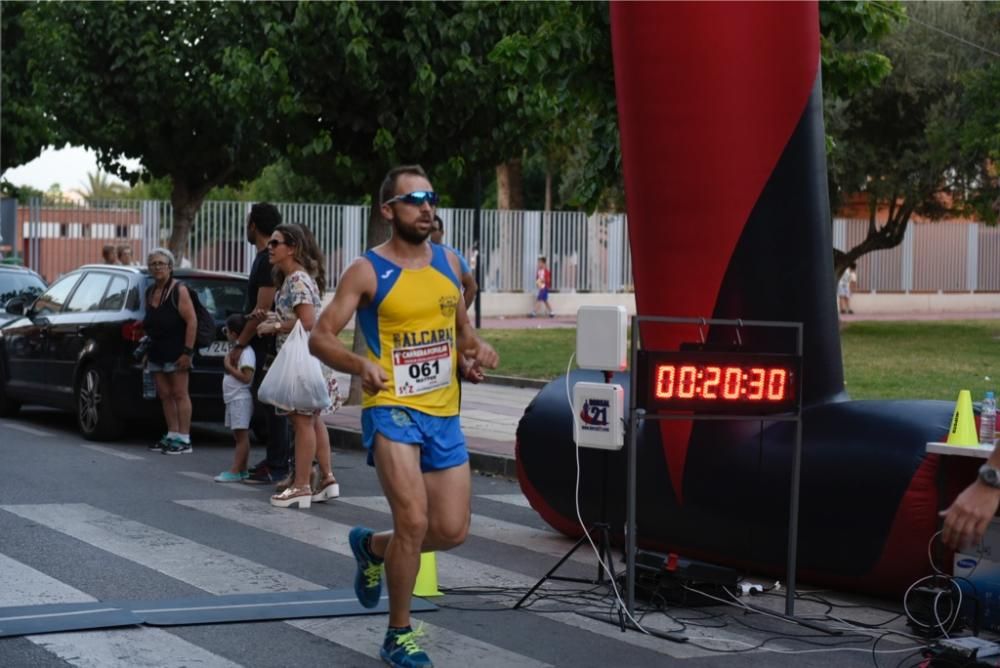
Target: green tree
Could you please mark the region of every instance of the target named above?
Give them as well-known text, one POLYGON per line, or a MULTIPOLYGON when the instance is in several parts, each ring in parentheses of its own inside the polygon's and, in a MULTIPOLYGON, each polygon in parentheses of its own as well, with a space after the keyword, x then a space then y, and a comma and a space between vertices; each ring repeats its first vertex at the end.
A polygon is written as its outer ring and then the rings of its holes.
POLYGON ((974 215, 995 223, 998 186, 994 162, 998 142, 996 102, 995 53, 1000 51, 1000 13, 991 11, 988 5, 973 3, 916 3, 907 7, 911 20, 881 43, 894 68, 878 86, 861 90, 827 108, 828 127, 838 145, 830 160, 831 178, 838 193, 864 193, 868 203, 869 219, 867 237, 847 252, 835 252, 836 275, 866 253, 899 245, 914 213, 935 220, 958 214, 974 215), (880 208, 888 209, 886 221, 877 215, 880 208))
MULTIPOLYGON (((580 102, 571 96, 570 87, 581 68, 569 64, 590 56, 597 43, 608 45, 606 5, 598 4, 584 12, 572 3, 302 3, 294 5, 255 4, 256 21, 268 36, 267 65, 231 83, 247 99, 266 91, 274 101, 273 141, 287 154, 294 172, 312 177, 324 191, 350 197, 372 195, 387 165, 414 161, 461 176, 477 169, 490 169, 510 155, 521 155, 526 138, 552 133, 552 121, 580 102), (603 33, 587 23, 590 14, 604 17, 603 33)), ((227 54, 233 63, 252 64, 255 52, 234 46, 227 54)))
POLYGON ((845 98, 877 84, 889 74, 892 68, 889 57, 874 47, 896 27, 905 21, 905 11, 899 2, 891 1, 869 2, 859 0, 847 1, 822 0, 819 5, 821 45, 821 58, 824 98, 845 98))
POLYGON ((244 73, 230 68, 223 54, 234 43, 257 56, 243 65, 260 66, 264 38, 246 3, 174 3, 39 3, 24 11, 21 20, 30 57, 27 68, 40 106, 53 118, 61 136, 72 143, 96 150, 100 167, 133 184, 141 177, 123 164, 122 155, 140 159, 149 179, 170 176, 174 224, 169 244, 174 253, 184 250, 193 219, 210 189, 249 180, 274 159, 274 152, 264 139, 267 98, 233 98, 229 82, 244 73))
POLYGON ((21 21, 31 4, 18 2, 0 2, 0 46, 3 66, 0 70, 0 160, 0 173, 34 159, 48 145, 56 140, 50 120, 35 94, 33 81, 28 69, 30 54, 25 41, 25 31, 21 21))

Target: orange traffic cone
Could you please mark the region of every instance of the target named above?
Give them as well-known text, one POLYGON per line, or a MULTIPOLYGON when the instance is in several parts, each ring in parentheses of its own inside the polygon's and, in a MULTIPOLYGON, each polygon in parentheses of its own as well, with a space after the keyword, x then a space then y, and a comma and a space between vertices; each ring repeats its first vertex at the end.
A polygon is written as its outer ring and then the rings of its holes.
POLYGON ((970 391, 966 390, 961 390, 958 397, 947 440, 947 445, 958 446, 979 446, 979 441, 976 429, 970 391))

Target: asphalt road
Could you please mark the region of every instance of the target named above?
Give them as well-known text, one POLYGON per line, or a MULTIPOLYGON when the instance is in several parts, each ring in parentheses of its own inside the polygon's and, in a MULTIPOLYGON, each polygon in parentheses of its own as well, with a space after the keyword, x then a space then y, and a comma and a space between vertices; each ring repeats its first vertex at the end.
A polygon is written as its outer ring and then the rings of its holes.
MULTIPOLYGON (((70 416, 28 407, 18 419, 0 420, 0 461, 4 462, 0 496, 0 608, 75 601, 158 601, 195 596, 350 588, 355 568, 345 537, 353 524, 387 527, 389 518, 374 475, 359 452, 335 452, 335 467, 343 498, 302 511, 270 508, 266 487, 213 483, 211 477, 226 467, 231 457, 230 440, 219 430, 196 431, 193 455, 165 456, 145 449, 152 434, 134 434, 114 444, 87 443, 76 433, 70 416)), ((916 666, 910 655, 917 643, 887 630, 905 631, 897 605, 831 594, 802 596, 795 611, 846 631, 835 637, 740 608, 738 604, 643 611, 641 624, 652 630, 682 634, 689 642, 677 643, 595 621, 578 613, 608 614, 613 604, 605 588, 569 583, 547 583, 526 609, 512 610, 513 603, 563 555, 573 542, 553 533, 527 504, 514 481, 476 475, 474 481, 472 537, 457 550, 436 555, 439 586, 446 595, 430 599, 440 609, 417 615, 426 632, 423 645, 438 666, 688 666, 692 668, 742 666, 916 666), (885 626, 872 630, 850 627, 832 617, 885 626), (827 598, 845 607, 828 607, 827 598)), ((387 617, 379 615, 165 627, 142 626, 0 638, 0 667, 57 666, 376 666, 387 617)), ((559 573, 593 576, 593 556, 582 549, 559 573)), ((781 611, 784 597, 761 595, 751 601, 781 611)))

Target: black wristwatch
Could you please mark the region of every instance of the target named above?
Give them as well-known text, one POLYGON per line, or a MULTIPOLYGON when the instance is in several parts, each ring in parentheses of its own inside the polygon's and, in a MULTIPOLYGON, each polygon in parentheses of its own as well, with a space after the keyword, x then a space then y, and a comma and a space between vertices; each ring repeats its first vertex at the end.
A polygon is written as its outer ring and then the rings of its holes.
POLYGON ((182 354, 190 356, 192 356, 194 352, 193 348, 189 347, 183 347, 182 350, 182 354))
POLYGON ((1000 470, 993 467, 988 464, 985 464, 978 469, 978 480, 989 487, 996 489, 1000 489, 1000 470))

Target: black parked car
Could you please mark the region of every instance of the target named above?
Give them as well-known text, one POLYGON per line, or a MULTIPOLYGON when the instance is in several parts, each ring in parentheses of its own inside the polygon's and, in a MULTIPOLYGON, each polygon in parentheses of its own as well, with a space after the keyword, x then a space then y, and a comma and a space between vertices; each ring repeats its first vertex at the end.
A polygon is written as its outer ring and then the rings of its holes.
MULTIPOLYGON (((163 420, 159 399, 143 399, 142 366, 133 353, 143 334, 146 289, 153 282, 145 268, 110 265, 86 265, 57 279, 33 303, 15 302, 7 307, 7 313, 18 317, 0 329, 0 416, 14 416, 22 404, 37 403, 74 411, 82 434, 89 440, 108 440, 120 436, 127 420, 163 420)), ((198 293, 201 303, 213 314, 217 326, 216 341, 195 351, 189 384, 194 420, 221 420, 225 414, 222 394, 223 358, 230 346, 221 329, 228 314, 242 311, 247 285, 246 277, 238 274, 176 269, 173 275, 198 293)))
POLYGON ((18 316, 6 312, 6 306, 10 303, 20 302, 28 304, 32 303, 46 288, 45 282, 36 272, 21 266, 0 264, 0 327, 18 316))

